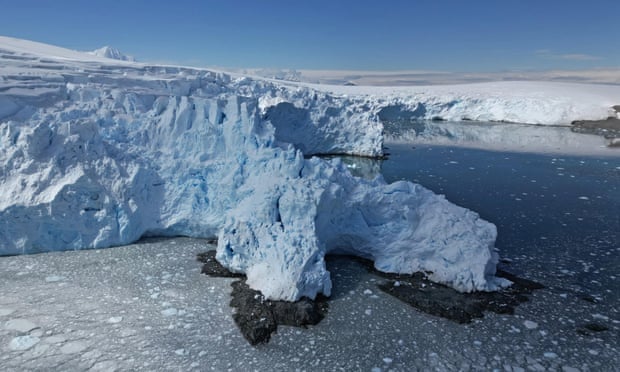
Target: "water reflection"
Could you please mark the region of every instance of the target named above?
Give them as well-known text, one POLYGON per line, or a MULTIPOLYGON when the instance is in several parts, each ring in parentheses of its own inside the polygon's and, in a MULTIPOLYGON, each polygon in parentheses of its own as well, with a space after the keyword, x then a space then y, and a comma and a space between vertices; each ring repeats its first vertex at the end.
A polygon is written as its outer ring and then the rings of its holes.
POLYGON ((491 122, 453 122, 397 120, 384 122, 385 140, 389 143, 433 144, 454 145, 477 148, 520 151, 547 152, 573 152, 610 151, 610 149, 605 149, 608 141, 600 136, 572 132, 570 126, 549 126, 491 122))
POLYGON ((353 176, 368 179, 373 179, 381 174, 381 165, 383 160, 374 158, 344 155, 329 155, 320 157, 327 159, 339 158, 347 167, 353 176))

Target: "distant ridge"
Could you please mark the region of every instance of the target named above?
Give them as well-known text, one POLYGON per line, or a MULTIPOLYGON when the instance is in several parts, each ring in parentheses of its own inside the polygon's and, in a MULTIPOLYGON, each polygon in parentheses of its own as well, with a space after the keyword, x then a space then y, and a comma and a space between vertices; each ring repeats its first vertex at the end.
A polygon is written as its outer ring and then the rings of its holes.
POLYGON ((109 46, 105 46, 101 48, 88 53, 99 57, 108 58, 117 60, 128 61, 135 61, 135 58, 124 54, 117 49, 109 46))

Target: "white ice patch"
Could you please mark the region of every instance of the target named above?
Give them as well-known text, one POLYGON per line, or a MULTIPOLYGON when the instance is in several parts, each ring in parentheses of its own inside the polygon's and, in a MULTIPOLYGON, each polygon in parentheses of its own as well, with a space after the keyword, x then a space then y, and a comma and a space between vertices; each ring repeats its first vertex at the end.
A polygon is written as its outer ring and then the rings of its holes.
POLYGON ((70 341, 72 342, 68 342, 61 347, 60 350, 62 354, 73 354, 80 353, 88 348, 88 347, 85 343, 78 341, 70 341))
POLYGON ((119 317, 111 317, 106 321, 111 324, 116 324, 122 322, 123 318, 122 316, 117 316, 119 317))
POLYGON ((27 319, 11 319, 4 324, 4 328, 8 330, 12 330, 24 333, 28 332, 38 327, 36 324, 31 321, 27 319))
POLYGON ((58 282, 64 280, 65 278, 61 276, 55 275, 51 275, 53 276, 47 276, 45 279, 46 282, 51 283, 58 282))
POLYGON ((167 317, 174 316, 178 314, 178 310, 175 308, 169 308, 164 310, 163 311, 162 309, 161 314, 167 317))
POLYGON ((17 351, 23 351, 27 350, 31 348, 40 342, 40 338, 34 336, 28 335, 23 336, 19 336, 12 339, 8 345, 10 350, 17 351))
POLYGON ((2 316, 6 316, 10 315, 15 312, 15 309, 11 308, 1 308, 0 306, 0 317, 2 316))

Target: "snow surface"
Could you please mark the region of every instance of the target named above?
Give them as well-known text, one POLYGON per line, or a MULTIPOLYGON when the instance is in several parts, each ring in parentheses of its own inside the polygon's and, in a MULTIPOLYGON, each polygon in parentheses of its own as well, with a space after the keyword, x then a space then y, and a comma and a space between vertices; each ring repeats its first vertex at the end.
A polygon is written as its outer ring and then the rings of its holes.
POLYGON ((217 259, 231 270, 248 274, 248 283, 272 299, 293 300, 322 293, 330 295, 331 283, 323 258, 326 253, 348 253, 372 259, 380 270, 405 273, 427 271, 432 279, 462 291, 493 290, 507 282, 494 277, 497 255, 493 250, 497 229, 473 212, 454 205, 420 186, 403 181, 388 185, 380 178, 365 180, 351 176, 340 160, 304 159, 304 154, 329 153, 381 155, 382 131, 380 120, 401 113, 419 113, 420 117, 442 113, 451 117, 488 109, 493 120, 518 120, 520 108, 533 119, 541 110, 560 121, 576 114, 581 119, 604 114, 608 91, 578 95, 579 101, 550 98, 542 93, 526 100, 526 87, 505 92, 506 86, 470 87, 472 95, 432 89, 433 94, 398 91, 370 95, 368 91, 329 88, 325 93, 308 86, 249 79, 204 70, 117 61, 36 43, 0 37, 0 175, 0 253, 5 254, 115 246, 130 243, 145 235, 181 235, 195 237, 219 237, 217 259))

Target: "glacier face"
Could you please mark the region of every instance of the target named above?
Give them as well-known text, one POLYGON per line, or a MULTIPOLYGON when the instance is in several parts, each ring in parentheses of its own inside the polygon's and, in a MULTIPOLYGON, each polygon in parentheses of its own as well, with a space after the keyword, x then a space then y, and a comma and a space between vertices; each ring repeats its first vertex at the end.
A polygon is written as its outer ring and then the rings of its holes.
POLYGON ((576 120, 600 120, 616 114, 612 107, 620 102, 620 85, 604 85, 548 82, 510 81, 504 82, 452 85, 392 87, 326 86, 320 89, 335 94, 357 97, 361 105, 369 107, 384 120, 391 121, 402 119, 456 121, 502 122, 544 125, 567 125, 576 120))
POLYGON ((497 255, 492 251, 497 230, 475 213, 452 204, 420 186, 405 182, 388 185, 379 177, 369 180, 353 177, 340 160, 305 159, 303 152, 381 154, 381 125, 369 111, 345 96, 334 96, 305 87, 282 86, 200 70, 133 64, 103 64, 99 61, 54 60, 0 49, 12 62, 0 67, 0 115, 0 254, 32 253, 41 251, 105 247, 130 243, 145 235, 218 237, 217 259, 232 271, 247 273, 249 285, 273 299, 294 300, 319 293, 330 294, 331 282, 323 260, 326 253, 349 253, 372 259, 380 270, 405 273, 427 271, 432 279, 463 291, 494 289, 507 283, 494 276, 497 255))
POLYGON ((270 298, 291 300, 330 292, 331 282, 323 260, 326 253, 349 253, 371 258, 381 270, 399 272, 432 271, 431 278, 464 291, 493 288, 502 283, 493 277, 497 257, 492 252, 496 229, 473 213, 454 205, 418 185, 403 182, 387 186, 380 177, 372 181, 353 177, 339 160, 304 159, 302 152, 290 145, 277 144, 274 126, 261 118, 257 100, 238 96, 219 98, 139 95, 130 89, 108 91, 99 87, 81 87, 70 84, 66 91, 68 99, 33 111, 26 121, 8 120, 0 125, 2 151, 0 156, 2 189, 7 191, 0 198, 0 217, 3 221, 0 245, 5 254, 128 244, 144 235, 182 235, 200 237, 219 236, 218 259, 231 270, 248 274, 248 283, 270 298))

